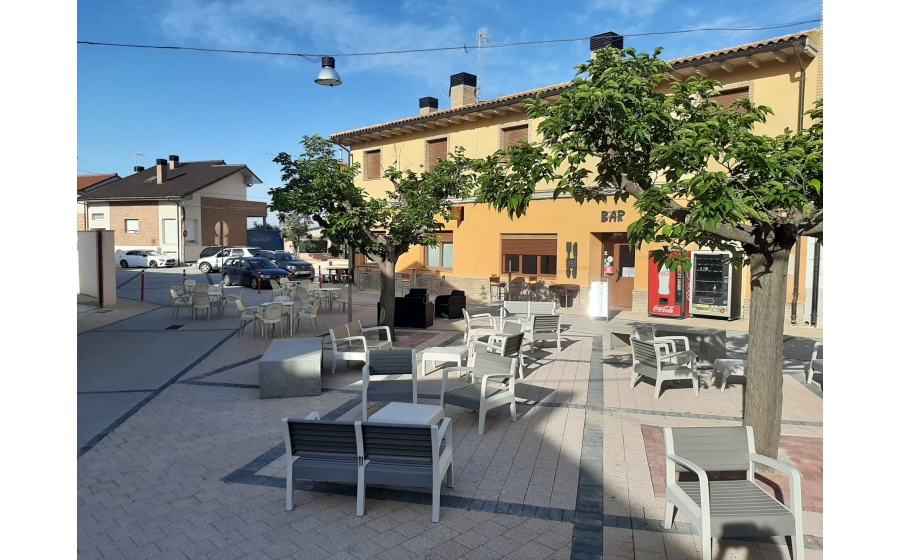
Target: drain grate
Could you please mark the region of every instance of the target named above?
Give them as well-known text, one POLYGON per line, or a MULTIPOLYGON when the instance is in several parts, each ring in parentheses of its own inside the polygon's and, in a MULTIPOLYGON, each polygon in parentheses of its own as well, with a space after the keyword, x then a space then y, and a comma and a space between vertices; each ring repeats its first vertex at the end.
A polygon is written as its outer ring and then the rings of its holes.
POLYGON ((114 311, 111 309, 100 309, 96 310, 91 312, 92 313, 108 313, 114 311))
POLYGON ((179 329, 185 325, 171 325, 167 327, 163 330, 175 330, 179 329))

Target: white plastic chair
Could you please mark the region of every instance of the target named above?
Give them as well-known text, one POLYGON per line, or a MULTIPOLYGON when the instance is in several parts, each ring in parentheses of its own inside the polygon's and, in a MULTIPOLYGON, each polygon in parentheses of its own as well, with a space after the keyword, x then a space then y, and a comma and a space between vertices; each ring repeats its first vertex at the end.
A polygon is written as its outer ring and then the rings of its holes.
MULTIPOLYGON (((239 336, 241 336, 248 322, 253 322, 258 314, 262 312, 260 306, 254 306, 244 307, 242 300, 240 298, 235 301, 235 303, 240 315, 240 327, 239 336)), ((255 336, 255 323, 254 325, 254 338, 255 336)))
POLYGON ((210 319, 211 311, 212 307, 209 295, 204 292, 197 291, 191 296, 192 304, 193 321, 196 321, 196 314, 198 309, 206 309, 208 322, 210 319))
POLYGON ((224 314, 224 308, 228 305, 236 305, 237 301, 242 303, 242 297, 243 289, 238 295, 233 295, 231 294, 227 295, 223 294, 220 301, 220 308, 224 314))
POLYGON ((177 296, 181 296, 185 295, 185 290, 174 285, 172 282, 168 282, 169 287, 175 292, 177 296))
POLYGON ((479 414, 478 435, 484 435, 485 416, 488 410, 509 404, 511 420, 515 422, 517 418, 515 397, 516 359, 483 352, 473 356, 468 366, 444 368, 442 376, 440 407, 446 403, 472 410, 477 410, 479 414), (447 389, 448 374, 452 372, 462 372, 471 376, 471 383, 461 385, 450 390, 447 389))
POLYGON ((299 332, 299 327, 300 319, 305 318, 310 320, 314 335, 318 331, 317 322, 317 315, 321 300, 318 298, 314 298, 311 306, 302 308, 295 313, 295 320, 297 324, 297 329, 299 332))
POLYGON ((529 341, 531 354, 533 354, 535 349, 535 342, 541 340, 556 340, 557 346, 557 350, 561 352, 561 315, 553 314, 555 315, 531 315, 529 324, 524 327, 525 339, 529 341))
POLYGON ((189 294, 193 293, 194 288, 197 284, 195 280, 191 279, 188 279, 184 280, 184 289, 185 293, 189 294))
POLYGON ((191 296, 182 294, 180 296, 174 288, 170 288, 170 294, 172 298, 173 314, 173 318, 177 316, 177 314, 179 307, 191 307, 192 303, 191 300, 191 296))
POLYGON ((823 342, 815 342, 812 356, 810 361, 806 368, 807 370, 807 384, 812 383, 814 374, 815 373, 823 374, 823 357, 819 357, 820 350, 823 350, 823 342))
POLYGON ((467 345, 473 338, 477 338, 478 334, 472 324, 480 322, 483 323, 487 321, 490 326, 486 328, 497 330, 497 326, 496 322, 497 318, 488 313, 483 313, 472 315, 469 314, 467 310, 463 308, 464 319, 466 324, 465 331, 465 341, 467 345))
POLYGON ((799 470, 755 452, 753 429, 749 427, 668 427, 664 429, 666 458, 666 505, 664 528, 671 529, 677 512, 681 512, 700 535, 702 560, 712 560, 712 538, 791 536, 794 560, 804 560, 801 484, 799 470), (789 476, 790 508, 771 496, 755 482, 753 463, 766 466, 789 476), (744 480, 710 480, 707 472, 743 471, 747 474, 744 480), (693 472, 699 480, 694 482, 677 480, 677 472, 693 472))
MULTIPOLYGON (((267 330, 267 325, 273 325, 273 337, 274 335, 274 324, 278 324, 281 331, 282 338, 284 338, 283 331, 282 316, 284 306, 279 302, 275 303, 272 303, 264 307, 262 313, 257 313, 256 315, 255 322, 259 322, 264 336, 264 340, 267 340, 266 332, 267 330)), ((254 326, 254 339, 255 337, 255 324, 254 326)))

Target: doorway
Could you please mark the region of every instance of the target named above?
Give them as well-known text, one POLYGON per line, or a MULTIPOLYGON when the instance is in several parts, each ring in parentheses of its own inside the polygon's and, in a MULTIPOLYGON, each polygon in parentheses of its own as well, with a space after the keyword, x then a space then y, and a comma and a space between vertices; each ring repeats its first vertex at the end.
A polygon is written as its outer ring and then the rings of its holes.
POLYGON ((601 233, 602 248, 604 254, 600 256, 601 260, 608 256, 613 256, 612 274, 604 273, 604 277, 609 280, 610 300, 610 308, 620 310, 631 310, 634 286, 635 266, 635 252, 628 245, 625 232, 601 233))

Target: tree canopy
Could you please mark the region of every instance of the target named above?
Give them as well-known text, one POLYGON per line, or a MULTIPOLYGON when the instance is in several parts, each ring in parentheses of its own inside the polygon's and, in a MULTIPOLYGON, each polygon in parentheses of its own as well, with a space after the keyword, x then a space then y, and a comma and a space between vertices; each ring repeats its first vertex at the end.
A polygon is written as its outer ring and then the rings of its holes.
POLYGON ((578 202, 632 202, 640 217, 627 228, 628 239, 633 248, 652 241, 662 246, 650 252, 659 266, 688 269, 690 262, 680 251, 690 245, 732 252, 734 265, 749 264, 751 279, 749 370, 745 396, 744 423, 754 427, 758 452, 776 457, 780 431, 787 263, 792 249, 800 236, 823 236, 823 112, 821 99, 808 114, 813 123, 808 128, 770 136, 758 133, 773 110, 743 98, 726 107, 716 101, 721 83, 696 76, 663 87, 663 77, 672 69, 657 49, 651 54, 607 48, 596 52, 593 59, 579 66, 573 84, 552 103, 537 97, 526 104, 529 119, 541 119, 537 127, 541 142, 519 143, 476 163, 480 176, 477 199, 513 216, 522 216, 528 208, 536 189, 542 184, 552 185, 555 199, 565 194, 578 202))
POLYGON ((383 198, 374 197, 354 182, 360 171, 360 163, 347 164, 334 157, 334 145, 321 136, 315 135, 302 138, 303 154, 295 158, 283 151, 273 160, 282 166, 282 178, 284 186, 271 189, 272 209, 279 212, 294 212, 309 216, 323 228, 323 235, 334 240, 344 240, 359 251, 380 262, 382 277, 382 308, 387 312, 382 324, 393 325, 394 269, 398 259, 414 245, 431 246, 438 242, 434 232, 441 230, 452 217, 453 199, 469 197, 476 186, 469 159, 459 150, 440 161, 433 169, 417 172, 389 167, 383 174, 392 184, 383 198))

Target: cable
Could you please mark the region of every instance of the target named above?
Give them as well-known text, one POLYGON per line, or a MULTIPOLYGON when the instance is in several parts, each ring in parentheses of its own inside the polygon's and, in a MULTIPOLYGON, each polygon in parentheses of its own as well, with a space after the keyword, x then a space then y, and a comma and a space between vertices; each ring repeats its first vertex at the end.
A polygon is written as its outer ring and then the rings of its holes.
MULTIPOLYGON (((195 47, 125 44, 88 41, 77 41, 78 44, 115 47, 190 51, 275 56, 301 57, 310 62, 320 62, 323 56, 346 57, 372 56, 462 50, 468 53, 470 49, 475 50, 474 46, 464 45, 460 46, 371 52, 349 53, 326 55, 280 52, 203 48, 195 47)), ((636 37, 718 31, 750 31, 776 29, 821 22, 821 18, 804 21, 757 26, 708 28, 623 34, 623 37, 636 37)), ((581 38, 541 40, 501 44, 483 45, 483 48, 502 48, 529 45, 583 41, 588 41, 590 37, 581 38)))

